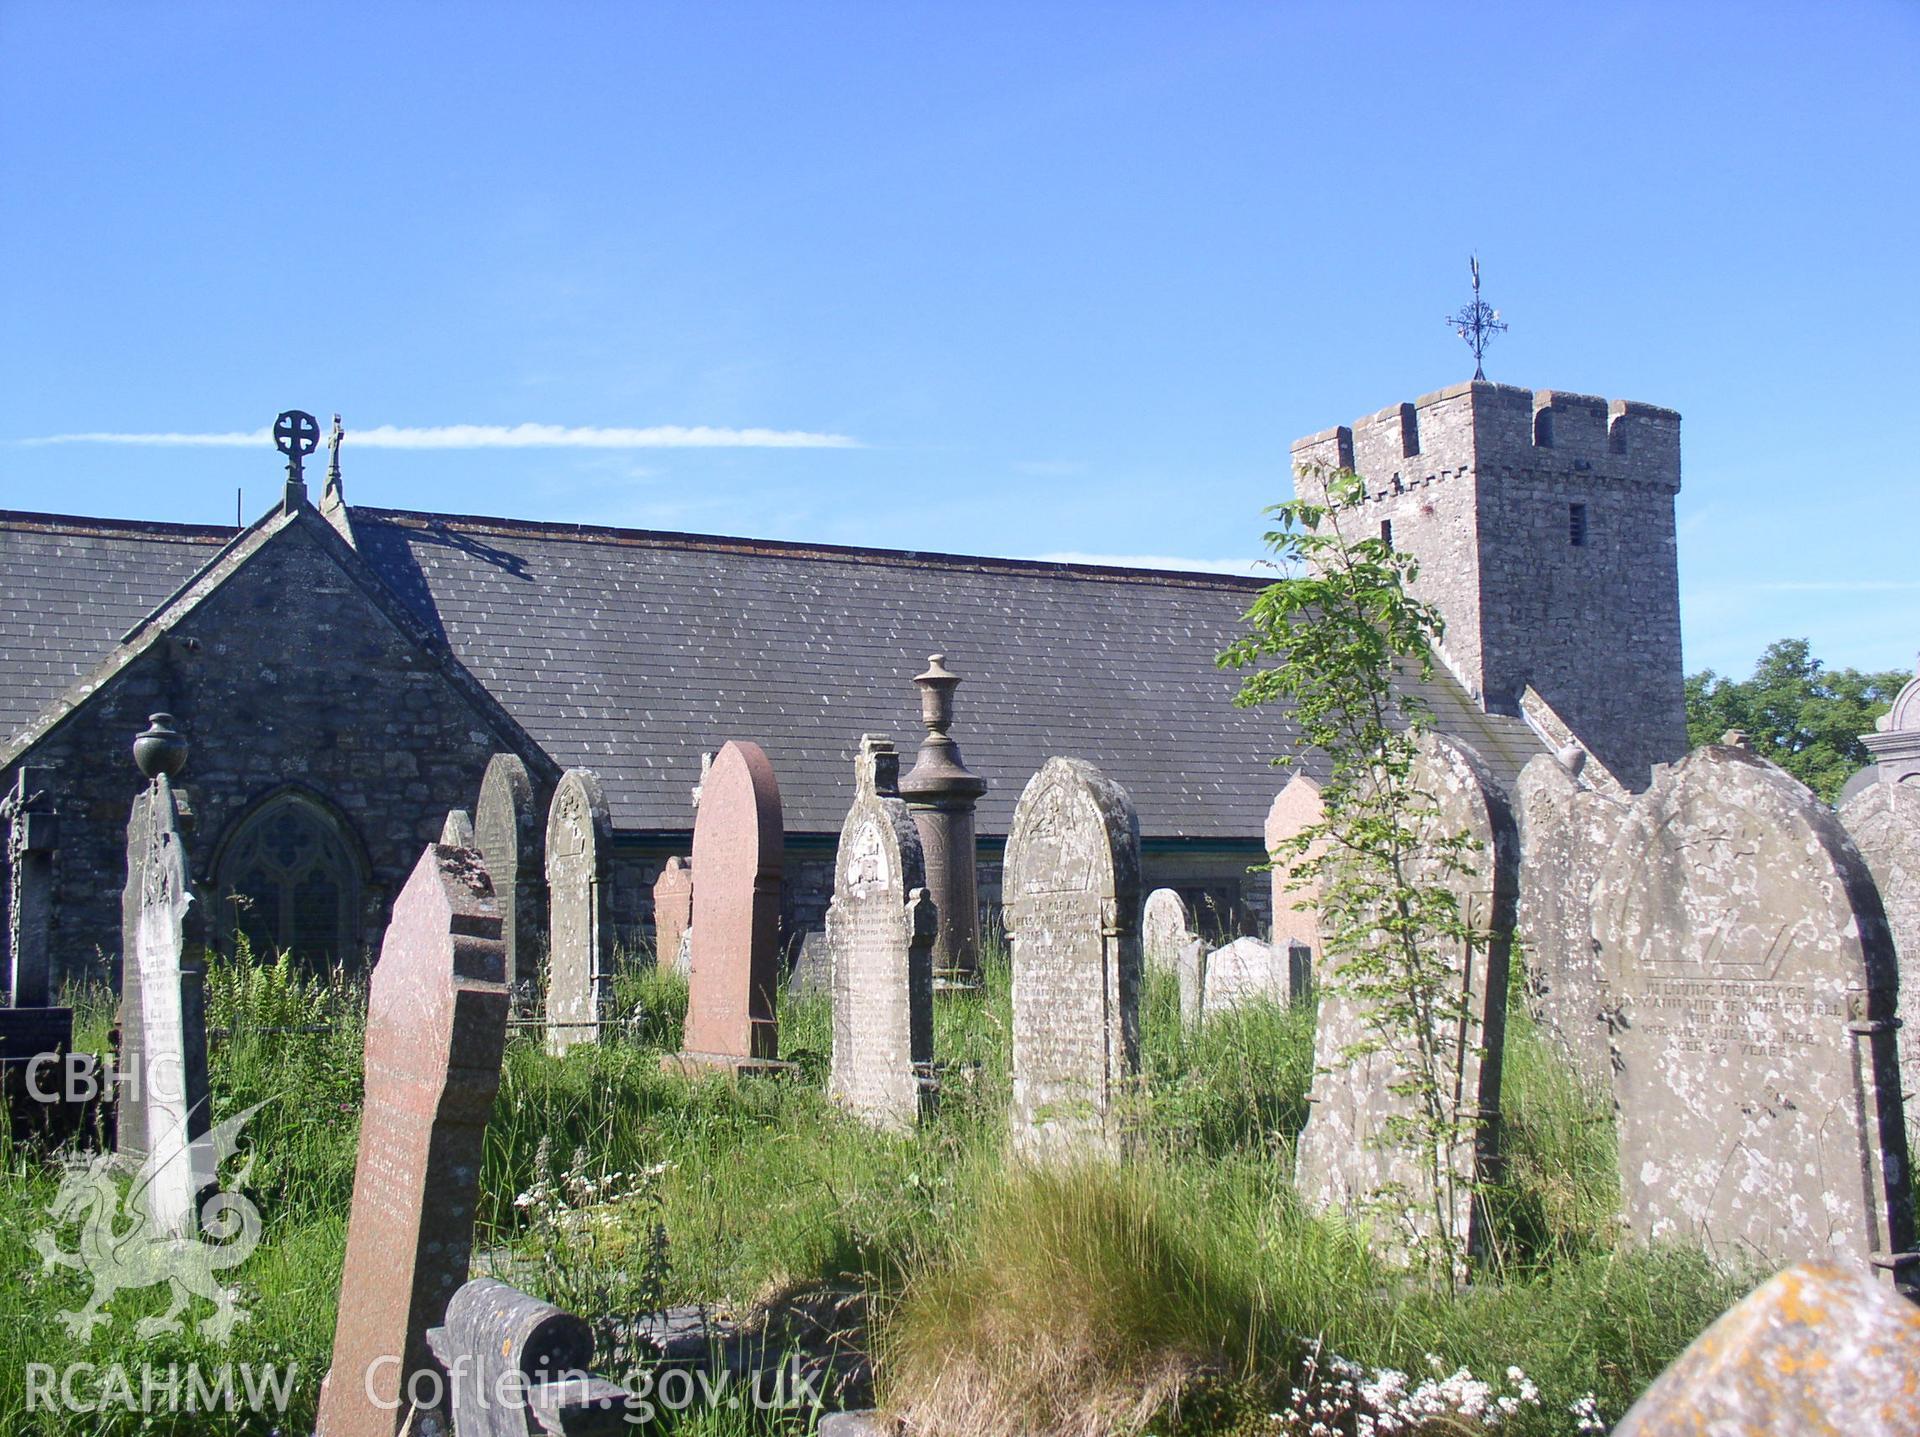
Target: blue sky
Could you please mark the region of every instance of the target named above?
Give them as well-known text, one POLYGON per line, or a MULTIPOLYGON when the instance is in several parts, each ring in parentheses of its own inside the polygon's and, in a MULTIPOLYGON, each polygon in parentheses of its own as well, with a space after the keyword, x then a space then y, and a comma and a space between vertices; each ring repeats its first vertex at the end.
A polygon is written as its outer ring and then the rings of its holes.
POLYGON ((280 462, 263 444, 23 443, 59 434, 245 435, 288 406, 345 415, 348 497, 375 505, 1005 555, 1125 556, 1233 565, 1257 554, 1261 507, 1287 496, 1290 439, 1470 376, 1472 359, 1441 319, 1463 301, 1470 249, 1511 329, 1489 353, 1490 378, 1669 404, 1685 414, 1680 536, 1687 665, 1744 673, 1768 640, 1804 634, 1831 664, 1905 668, 1920 645, 1915 429, 1920 428, 1920 4, 1560 6, 447 4, 0 6, 0 507, 217 522, 267 506, 280 462))

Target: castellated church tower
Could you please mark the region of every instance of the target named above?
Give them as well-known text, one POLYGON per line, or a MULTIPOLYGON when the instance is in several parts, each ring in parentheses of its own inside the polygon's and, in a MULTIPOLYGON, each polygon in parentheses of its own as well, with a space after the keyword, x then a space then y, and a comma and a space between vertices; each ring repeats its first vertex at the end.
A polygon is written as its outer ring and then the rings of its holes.
MULTIPOLYGON (((1438 607, 1446 621, 1442 658, 1486 712, 1523 716, 1557 748, 1571 736, 1629 788, 1645 788, 1653 764, 1678 759, 1686 750, 1674 506, 1680 483, 1679 414, 1651 405, 1475 381, 1444 389, 1295 443, 1296 474, 1319 466, 1354 469, 1368 488, 1357 522, 1419 561, 1415 592, 1438 607)), ((1303 495, 1312 491, 1311 473, 1296 480, 1303 495)))

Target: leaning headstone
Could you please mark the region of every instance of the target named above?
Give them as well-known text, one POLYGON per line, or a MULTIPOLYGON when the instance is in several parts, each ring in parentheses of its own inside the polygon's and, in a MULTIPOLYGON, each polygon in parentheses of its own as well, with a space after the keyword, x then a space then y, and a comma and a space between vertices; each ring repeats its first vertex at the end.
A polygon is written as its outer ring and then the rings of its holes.
POLYGON ((4 843, 8 872, 8 923, 4 1002, 15 1007, 46 1007, 52 1003, 54 988, 50 949, 53 853, 57 845, 59 820, 51 797, 51 771, 24 766, 16 771, 14 787, 0 803, 0 820, 6 824, 4 843))
POLYGON ((1642 1240, 1693 1244, 1724 1264, 1849 1259, 1912 1275, 1912 1217, 1895 1033, 1896 969, 1884 913, 1868 871, 1834 815, 1796 780, 1741 746, 1702 746, 1663 772, 1633 806, 1605 861, 1595 892, 1595 927, 1609 990, 1622 1185, 1629 1224, 1642 1240))
POLYGON ((1324 845, 1316 843, 1303 854, 1282 848, 1325 819, 1321 785, 1307 774, 1294 774, 1273 801, 1264 824, 1264 841, 1271 861, 1272 943, 1275 949, 1285 953, 1293 943, 1304 943, 1310 951, 1313 967, 1317 968, 1322 948, 1318 911, 1318 888, 1306 869, 1322 853, 1324 845))
POLYGON ((372 978, 365 1038, 365 1099, 331 1367, 319 1398, 318 1437, 393 1437, 407 1420, 414 1373, 435 1370, 425 1334, 443 1320, 449 1300, 468 1275, 485 1130, 500 1079, 509 1001, 499 917, 479 852, 429 845, 398 898, 372 978))
POLYGON ((1485 1236, 1475 1189, 1490 1175, 1495 1158, 1505 1003, 1516 888, 1517 836, 1506 797, 1478 754, 1443 735, 1423 735, 1413 773, 1415 788, 1430 802, 1413 881, 1450 888, 1470 937, 1447 952, 1467 1026, 1444 1024, 1427 1036, 1438 1058, 1429 1074, 1455 1102, 1463 1131, 1445 1155, 1445 1192, 1435 1193, 1429 1167, 1396 1133, 1416 1111, 1404 1084, 1421 1070, 1417 1047, 1396 1029, 1375 1026, 1374 1001, 1349 991, 1340 968, 1323 975, 1315 1038, 1315 1066, 1309 1115, 1297 1146, 1297 1187, 1312 1208, 1342 1211, 1368 1222, 1382 1251, 1405 1258, 1438 1241, 1437 1214, 1445 1213, 1456 1263, 1481 1251, 1485 1236), (1471 871, 1453 871, 1441 855, 1446 841, 1464 834, 1477 848, 1461 859, 1471 871))
POLYGON ((1140 972, 1139 823, 1127 791, 1084 760, 1054 757, 1028 782, 1017 806, 1005 853, 1002 891, 1006 930, 1012 947, 1012 1147, 1021 1156, 1047 1160, 1118 1155, 1124 1143, 1121 1104, 1138 1073, 1140 972))
POLYGON ((1202 1009, 1204 1017, 1211 1017, 1261 1000, 1285 1007, 1289 1001, 1288 952, 1253 937, 1241 937, 1207 954, 1202 1009))
POLYGON ((549 903, 546 1015, 547 1051, 558 1056, 577 1043, 598 1041, 603 1013, 611 991, 613 950, 608 873, 612 833, 608 807, 598 775, 590 769, 568 769, 556 789, 546 831, 546 868, 549 903))
POLYGON ((1873 782, 1840 807, 1839 816, 1876 881, 1890 927, 1899 969, 1900 1009, 1907 1014, 1899 1030, 1901 1081, 1910 1136, 1920 1127, 1920 785, 1873 782))
POLYGON ((865 735, 856 764, 856 795, 842 828, 836 860, 834 894, 825 919, 832 960, 833 1034, 829 1096, 872 1126, 906 1132, 918 1122, 931 1099, 933 956, 936 916, 928 894, 918 832, 905 802, 899 796, 899 755, 881 735, 865 735))
POLYGON ((1186 903, 1175 890, 1162 888, 1149 893, 1144 906, 1141 929, 1144 966, 1147 972, 1177 972, 1180 951, 1194 936, 1186 903))
POLYGON ((680 1064, 742 1068, 778 1060, 776 997, 780 975, 779 928, 784 838, 780 791, 770 762, 757 744, 736 740, 725 745, 703 776, 693 841, 693 866, 699 877, 693 904, 693 940, 687 1016, 680 1064))
POLYGON ((1581 781, 1584 751, 1573 749, 1558 755, 1541 754, 1528 761, 1517 782, 1521 845, 1518 926, 1525 956, 1530 1006, 1536 1021, 1592 1091, 1610 1091, 1611 1057, 1604 1015, 1610 1005, 1592 933, 1592 893, 1602 862, 1626 814, 1625 806, 1581 781))
POLYGON ((167 715, 156 714, 134 744, 135 761, 150 782, 135 802, 128 829, 129 871, 123 909, 128 946, 124 961, 117 1071, 116 1147, 124 1162, 139 1169, 143 1198, 155 1224, 177 1237, 190 1236, 196 1229, 200 1197, 212 1183, 211 1152, 202 1141, 210 1126, 202 941, 197 923, 190 924, 191 876, 183 833, 183 808, 172 781, 186 763, 187 747, 167 715))
POLYGON ((691 868, 684 857, 673 856, 668 858, 653 888, 656 964, 660 969, 686 974, 689 960, 693 888, 691 868))
POLYGON ((484 773, 474 814, 474 842, 483 855, 495 888, 510 980, 520 985, 536 982, 540 960, 545 869, 543 819, 537 807, 531 778, 524 761, 514 754, 498 753, 490 760, 484 773))
POLYGON ((1614 1429, 1612 1437, 1911 1437, 1920 1427, 1914 1396, 1920 1391, 1920 1308, 1879 1285, 1867 1269, 1856 1265, 1806 1264, 1779 1273, 1719 1318, 1657 1378, 1614 1429))

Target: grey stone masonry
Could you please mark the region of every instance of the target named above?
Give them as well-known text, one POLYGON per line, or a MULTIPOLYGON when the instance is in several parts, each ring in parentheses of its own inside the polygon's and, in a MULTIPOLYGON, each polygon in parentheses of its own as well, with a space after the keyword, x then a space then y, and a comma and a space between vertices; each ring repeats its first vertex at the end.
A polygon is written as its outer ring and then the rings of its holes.
POLYGON ((1626 814, 1625 806, 1583 783, 1584 754, 1574 748, 1563 755, 1539 755, 1521 773, 1518 804, 1521 829, 1520 888, 1518 926, 1526 962, 1529 1004, 1534 1017, 1593 1092, 1609 1092, 1612 1078, 1609 1038, 1604 1016, 1610 1005, 1592 931, 1592 895, 1602 862, 1626 814))
POLYGON ((933 948, 936 916, 927 892, 918 830, 899 792, 899 755, 885 737, 865 735, 856 764, 856 795, 842 830, 837 856, 834 897, 827 915, 827 936, 832 958, 832 1067, 828 1093, 835 1101, 873 1126, 902 1132, 913 1128, 932 1095, 933 948))
POLYGON ((548 978, 546 999, 547 1051, 558 1056, 578 1042, 596 1042, 612 981, 613 937, 609 911, 608 865, 611 845, 611 827, 606 800, 598 775, 590 769, 570 769, 561 777, 549 813, 545 846, 549 908, 548 978))
POLYGON ((1920 785, 1920 673, 1898 693, 1889 712, 1876 720, 1876 733, 1863 736, 1863 742, 1875 756, 1882 781, 1898 785, 1920 785))
POLYGON ((1865 864, 1830 810, 1787 773, 1737 745, 1698 748, 1636 800, 1604 863, 1595 893, 1595 930, 1610 992, 1622 1188, 1631 1229, 1644 1240, 1692 1244, 1723 1263, 1779 1265, 1802 1260, 1869 1262, 1906 1283, 1914 1276, 1912 1212, 1896 1044, 1896 967, 1882 905, 1865 864))
POLYGON ((1415 867, 1416 883, 1448 886, 1471 936, 1447 955, 1466 1022, 1445 1021, 1430 1034, 1436 1067, 1422 1073, 1423 1056, 1402 1027, 1379 1019, 1374 997, 1353 990, 1342 959, 1329 957, 1318 1014, 1311 1108, 1297 1148, 1297 1183, 1302 1196, 1313 1208, 1340 1210, 1368 1225, 1381 1250, 1400 1258, 1440 1238, 1435 1213, 1446 1214, 1455 1262, 1483 1250, 1485 1218, 1475 1194, 1496 1163, 1508 964, 1517 880, 1517 836, 1506 798, 1477 754, 1439 735, 1427 734, 1413 772, 1415 786, 1432 809, 1415 867), (1453 1094, 1461 1130, 1445 1155, 1441 1192, 1436 1193, 1428 1166, 1395 1130, 1418 1113, 1404 1086, 1410 1076, 1436 1082, 1441 1092, 1453 1094), (1449 867, 1440 844, 1465 834, 1478 848, 1464 873, 1449 867))
POLYGON ((1680 415, 1657 406, 1475 381, 1450 387, 1295 443, 1295 465, 1352 468, 1368 486, 1355 537, 1384 536, 1421 563, 1415 592, 1438 606, 1447 622, 1443 648, 1449 666, 1488 713, 1518 715, 1523 691, 1531 685, 1607 767, 1632 789, 1645 788, 1653 764, 1675 760, 1686 750, 1673 501, 1680 486, 1680 415))
POLYGON ((6 968, 0 979, 5 985, 5 1003, 21 1007, 47 1007, 54 996, 50 946, 53 854, 58 842, 58 818, 51 790, 51 776, 47 771, 24 766, 16 771, 14 787, 0 802, 0 821, 5 823, 7 943, 6 968))
POLYGON ((1002 899, 1012 958, 1012 1146, 1018 1155, 1044 1160, 1118 1155, 1124 1145, 1124 1104, 1138 1075, 1141 970, 1138 820, 1128 793, 1083 759, 1050 758, 1021 793, 1006 851, 1002 899))

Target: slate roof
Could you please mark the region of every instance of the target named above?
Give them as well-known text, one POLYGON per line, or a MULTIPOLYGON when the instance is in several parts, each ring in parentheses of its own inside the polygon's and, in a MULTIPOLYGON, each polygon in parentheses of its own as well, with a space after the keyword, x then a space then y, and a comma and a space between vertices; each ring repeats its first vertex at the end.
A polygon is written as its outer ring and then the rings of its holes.
MULTIPOLYGON (((852 756, 862 732, 889 733, 909 764, 922 731, 912 677, 936 651, 963 677, 954 732, 967 763, 992 785, 978 810, 981 833, 1004 834, 1024 782, 1053 753, 1089 759, 1130 789, 1148 838, 1256 842, 1281 778, 1266 760, 1290 747, 1293 728, 1281 712, 1232 708, 1238 677, 1213 665, 1260 584, 1252 579, 771 542, 356 508, 351 517, 360 555, 559 764, 598 770, 620 830, 687 830, 700 753, 736 736, 763 744, 779 776, 789 832, 837 833, 850 795, 852 756)), ((0 733, 14 732, 110 650, 115 641, 233 535, 229 530, 0 514, 0 590, 14 601, 0 620, 0 733)), ((1520 720, 1482 716, 1450 678, 1424 686, 1442 728, 1473 745, 1508 784, 1541 744, 1520 720)))
POLYGON ((117 641, 236 536, 233 528, 84 518, 0 511, 0 740, 8 739, 109 654, 117 641))

